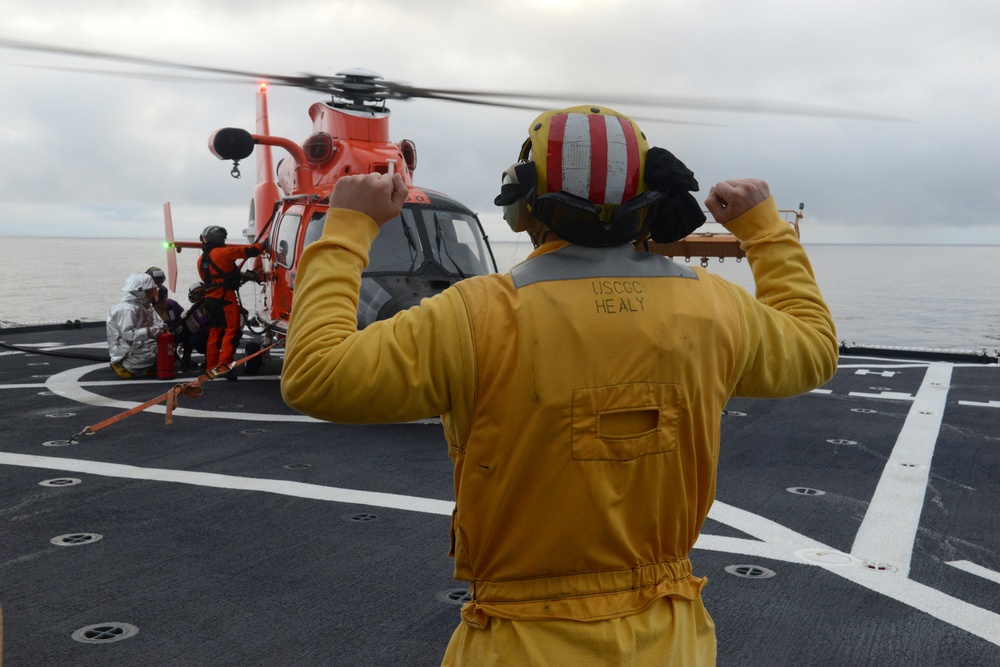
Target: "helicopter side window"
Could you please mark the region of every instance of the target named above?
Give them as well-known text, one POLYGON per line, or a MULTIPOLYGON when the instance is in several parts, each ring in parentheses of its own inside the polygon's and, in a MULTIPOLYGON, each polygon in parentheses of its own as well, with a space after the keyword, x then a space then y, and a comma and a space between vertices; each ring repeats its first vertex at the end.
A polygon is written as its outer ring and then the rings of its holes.
POLYGON ((305 236, 303 243, 303 250, 311 244, 319 239, 322 235, 325 223, 326 211, 318 211, 313 214, 306 229, 305 236))
POLYGON ((274 244, 275 252, 274 259, 275 263, 286 268, 292 268, 295 258, 295 242, 301 218, 299 214, 286 214, 282 218, 279 224, 274 244))
MULTIPOLYGON (((366 275, 373 272, 394 273, 408 273, 420 267, 424 260, 424 256, 412 218, 412 214, 405 209, 401 215, 390 220, 381 227, 378 235, 373 242, 369 254, 369 264, 365 271, 366 275)), ((316 212, 311 219, 305 233, 303 248, 319 239, 322 235, 326 212, 316 212)))

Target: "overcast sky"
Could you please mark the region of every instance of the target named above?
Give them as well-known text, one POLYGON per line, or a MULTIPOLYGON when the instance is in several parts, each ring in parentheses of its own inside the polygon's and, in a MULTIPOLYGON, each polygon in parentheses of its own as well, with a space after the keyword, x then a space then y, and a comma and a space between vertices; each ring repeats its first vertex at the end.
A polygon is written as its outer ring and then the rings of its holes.
MULTIPOLYGON (((470 0, 172 1, 48 0, 42 4, 0 0, 0 37, 258 72, 332 74, 349 67, 373 68, 387 79, 420 86, 578 94, 580 103, 605 102, 610 96, 643 94, 774 100, 870 112, 909 120, 892 122, 680 110, 653 110, 609 104, 628 114, 662 116, 706 125, 639 122, 652 144, 670 149, 693 169, 704 193, 721 178, 758 177, 768 181, 781 209, 806 204, 802 236, 807 243, 1000 243, 1000 4, 992 0, 842 0, 822 3, 785 0, 510 0, 488 3, 470 0)), ((232 232, 245 226, 254 177, 250 159, 240 181, 206 149, 208 135, 224 125, 254 129, 254 83, 167 82, 56 71, 45 67, 110 67, 91 61, 0 48, 0 234, 155 237, 162 233, 162 203, 171 201, 177 238, 195 237, 206 224, 223 224, 232 232)), ((514 160, 535 113, 419 100, 392 104, 392 138, 414 140, 419 158, 414 182, 456 197, 478 212, 495 240, 512 238, 492 203, 502 169, 514 160)), ((270 88, 271 132, 301 141, 312 131, 307 107, 323 97, 304 90, 270 88)))

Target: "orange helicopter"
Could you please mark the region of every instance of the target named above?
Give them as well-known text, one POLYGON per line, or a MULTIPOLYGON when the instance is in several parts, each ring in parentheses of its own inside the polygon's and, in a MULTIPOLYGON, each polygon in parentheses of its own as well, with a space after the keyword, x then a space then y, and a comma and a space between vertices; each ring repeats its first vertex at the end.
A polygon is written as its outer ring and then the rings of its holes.
MULTIPOLYGON (((383 226, 371 249, 369 267, 363 272, 358 315, 359 328, 399 312, 467 277, 498 270, 491 248, 477 215, 465 205, 439 192, 415 186, 412 180, 418 157, 412 140, 391 141, 387 100, 400 101, 418 98, 537 111, 549 109, 552 101, 575 103, 592 95, 497 92, 423 88, 384 80, 378 73, 364 69, 349 69, 332 76, 311 75, 287 76, 184 64, 155 59, 0 38, 0 47, 203 73, 258 82, 256 132, 224 127, 211 135, 208 147, 217 158, 234 163, 230 174, 239 177, 240 162, 256 152, 257 181, 251 198, 248 225, 243 233, 248 243, 269 240, 269 250, 252 261, 246 273, 257 283, 256 306, 247 326, 255 337, 244 347, 248 356, 285 337, 291 308, 298 262, 304 248, 320 237, 332 187, 342 175, 377 172, 400 173, 410 191, 400 217, 383 226), (329 95, 329 101, 312 103, 309 112, 314 130, 302 144, 270 134, 267 104, 267 85, 298 87, 329 95), (271 154, 274 146, 288 154, 275 165, 271 154)), ((600 95, 601 102, 654 107, 877 120, 899 120, 874 114, 797 103, 679 97, 600 95)), ((670 246, 648 246, 646 250, 685 258, 743 257, 738 241, 729 234, 696 233, 670 246)), ((169 288, 176 292, 177 254, 184 248, 201 249, 201 243, 174 240, 169 202, 164 208, 169 288)), ((266 360, 266 353, 247 364, 247 373, 256 374, 266 360)), ((636 120, 701 125, 697 123, 633 116, 636 120)), ((93 73, 132 76, 138 73, 85 70, 93 73)), ((792 213, 797 232, 802 208, 792 213)))
MULTIPOLYGON (((416 146, 411 140, 391 141, 381 75, 369 70, 353 69, 322 80, 334 94, 330 102, 315 102, 309 109, 314 131, 302 144, 270 134, 267 104, 267 83, 261 83, 257 93, 257 125, 255 134, 238 128, 222 128, 209 137, 209 150, 221 160, 233 161, 232 175, 239 177, 239 163, 257 150, 257 181, 250 204, 249 223, 243 233, 249 243, 269 241, 269 250, 253 260, 245 274, 258 282, 257 307, 247 325, 255 337, 245 345, 247 355, 283 338, 287 332, 298 262, 304 248, 320 237, 328 207, 328 197, 340 175, 371 173, 399 173, 410 190, 401 215, 381 228, 370 252, 370 262, 363 275, 358 313, 359 328, 402 311, 468 277, 497 271, 496 262, 482 225, 473 210, 445 194, 413 185, 413 175, 417 162, 416 146), (273 163, 272 146, 285 150, 289 158, 273 163)), ((170 207, 164 205, 168 275, 171 290, 176 290, 176 253, 185 248, 201 248, 201 243, 174 240, 170 207)), ((247 363, 247 373, 257 373, 265 359, 247 363)))

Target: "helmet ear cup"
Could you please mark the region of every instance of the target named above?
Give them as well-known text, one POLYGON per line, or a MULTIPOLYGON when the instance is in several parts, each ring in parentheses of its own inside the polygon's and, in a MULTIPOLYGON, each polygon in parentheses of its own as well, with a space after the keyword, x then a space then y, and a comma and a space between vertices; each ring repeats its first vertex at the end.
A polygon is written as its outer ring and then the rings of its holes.
POLYGON ((518 162, 507 168, 502 175, 501 193, 494 200, 495 205, 501 206, 503 211, 503 218, 514 232, 526 232, 533 219, 531 215, 530 207, 526 199, 534 190, 536 184, 535 165, 531 162, 518 162))

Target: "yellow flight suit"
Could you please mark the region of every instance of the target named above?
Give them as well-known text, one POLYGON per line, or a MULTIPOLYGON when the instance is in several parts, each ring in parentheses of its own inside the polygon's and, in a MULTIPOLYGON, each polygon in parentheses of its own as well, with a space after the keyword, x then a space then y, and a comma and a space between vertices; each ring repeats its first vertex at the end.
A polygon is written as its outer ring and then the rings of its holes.
POLYGON ((451 527, 456 579, 470 582, 471 597, 445 656, 445 664, 580 664, 585 658, 615 664, 714 664, 715 630, 698 594, 705 581, 692 575, 689 556, 714 498, 721 412, 730 396, 779 397, 805 392, 827 381, 836 370, 837 346, 833 324, 802 248, 769 199, 727 225, 744 243, 757 286, 757 299, 719 277, 624 247, 600 249, 556 243, 543 246, 508 274, 470 278, 395 318, 355 331, 360 275, 377 228, 367 216, 351 211, 330 211, 322 238, 305 251, 299 272, 282 381, 284 399, 298 411, 332 421, 371 423, 441 415, 455 471, 456 506, 451 527))

